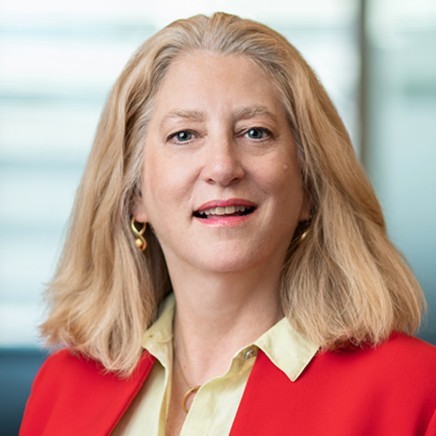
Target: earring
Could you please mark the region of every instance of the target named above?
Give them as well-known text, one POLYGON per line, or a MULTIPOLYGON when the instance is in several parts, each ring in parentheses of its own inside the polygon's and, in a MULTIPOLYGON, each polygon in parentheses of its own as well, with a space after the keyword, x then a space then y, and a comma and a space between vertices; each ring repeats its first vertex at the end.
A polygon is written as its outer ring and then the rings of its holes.
POLYGON ((145 251, 147 244, 146 240, 143 236, 146 230, 147 224, 145 223, 140 223, 138 224, 142 224, 142 228, 138 230, 134 217, 132 217, 131 222, 131 229, 135 237, 135 244, 138 249, 142 251, 145 251))
POLYGON ((306 229, 304 232, 299 235, 298 242, 301 242, 306 238, 309 231, 309 229, 306 229))
POLYGON ((307 220, 300 222, 297 228, 297 234, 294 240, 293 241, 294 246, 301 243, 307 236, 310 230, 310 228, 312 221, 312 214, 307 220))

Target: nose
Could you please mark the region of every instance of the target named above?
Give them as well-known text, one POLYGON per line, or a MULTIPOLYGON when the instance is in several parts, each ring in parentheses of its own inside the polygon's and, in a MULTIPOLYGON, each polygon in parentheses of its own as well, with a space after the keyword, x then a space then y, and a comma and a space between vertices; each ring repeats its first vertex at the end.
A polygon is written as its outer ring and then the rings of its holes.
POLYGON ((210 141, 209 146, 205 147, 205 153, 203 171, 203 176, 206 182, 210 184, 215 184, 223 186, 227 186, 243 178, 245 173, 242 163, 242 157, 237 148, 237 145, 230 139, 225 139, 221 137, 218 141, 210 141))

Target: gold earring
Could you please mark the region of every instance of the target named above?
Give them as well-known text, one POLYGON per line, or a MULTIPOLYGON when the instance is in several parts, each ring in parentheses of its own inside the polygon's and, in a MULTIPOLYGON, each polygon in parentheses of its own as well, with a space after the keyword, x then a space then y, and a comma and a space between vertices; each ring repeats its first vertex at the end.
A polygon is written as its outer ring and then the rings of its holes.
POLYGON ((307 229, 302 233, 300 234, 297 242, 299 243, 303 241, 307 236, 309 231, 309 229, 307 229))
POLYGON ((312 215, 310 215, 309 219, 304 221, 300 222, 297 228, 297 235, 296 237, 293 241, 294 246, 301 243, 307 236, 310 230, 311 225, 312 221, 312 215))
POLYGON ((147 224, 145 223, 138 223, 143 225, 141 229, 136 228, 136 220, 132 216, 131 223, 131 229, 135 237, 135 243, 136 247, 142 251, 145 251, 147 244, 146 240, 143 236, 146 230, 147 224))

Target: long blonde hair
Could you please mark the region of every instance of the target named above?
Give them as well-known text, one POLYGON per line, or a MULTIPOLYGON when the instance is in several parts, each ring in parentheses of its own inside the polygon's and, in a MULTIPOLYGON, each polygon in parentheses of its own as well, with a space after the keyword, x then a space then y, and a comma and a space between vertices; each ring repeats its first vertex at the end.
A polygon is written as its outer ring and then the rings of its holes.
POLYGON ((170 65, 181 52, 200 49, 247 56, 264 69, 281 93, 297 145, 304 187, 312 206, 313 216, 305 238, 291 243, 282 276, 281 295, 284 312, 297 330, 327 350, 346 344, 379 343, 395 330, 411 333, 419 326, 424 299, 417 281, 388 239, 380 206, 368 181, 355 156, 346 130, 332 103, 313 72, 295 48, 276 32, 261 24, 222 13, 209 17, 201 15, 172 23, 145 42, 128 63, 111 92, 102 115, 94 143, 75 202, 70 228, 56 274, 47 292, 51 312, 41 329, 49 344, 61 344, 102 362, 106 369, 128 375, 134 368, 141 353, 141 338, 144 331, 154 320, 160 303, 170 287, 165 261, 158 242, 152 231, 147 230, 148 247, 144 255, 135 247, 129 224, 133 204, 139 193, 142 164, 142 145, 156 92, 170 65))

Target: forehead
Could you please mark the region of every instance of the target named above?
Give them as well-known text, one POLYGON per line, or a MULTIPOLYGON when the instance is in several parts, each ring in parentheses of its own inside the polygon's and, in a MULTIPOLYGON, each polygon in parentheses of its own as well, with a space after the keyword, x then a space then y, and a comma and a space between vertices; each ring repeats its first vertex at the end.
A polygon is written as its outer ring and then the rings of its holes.
POLYGON ((248 56, 237 54, 226 54, 216 53, 205 50, 195 50, 180 54, 170 65, 157 91, 154 108, 158 111, 165 110, 174 111, 182 107, 198 110, 226 104, 246 106, 278 106, 283 107, 281 96, 274 82, 268 74, 248 56))

